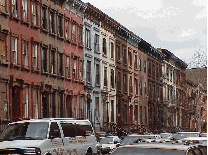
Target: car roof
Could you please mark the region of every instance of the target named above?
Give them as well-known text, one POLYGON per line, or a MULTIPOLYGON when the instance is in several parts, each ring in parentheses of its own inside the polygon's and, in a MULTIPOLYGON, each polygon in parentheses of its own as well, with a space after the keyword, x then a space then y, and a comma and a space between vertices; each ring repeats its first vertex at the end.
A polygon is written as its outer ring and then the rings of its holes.
POLYGON ((188 148, 196 146, 197 145, 191 145, 175 144, 170 144, 164 143, 166 144, 157 143, 151 144, 153 143, 138 143, 140 144, 135 144, 131 145, 119 146, 122 148, 151 148, 166 149, 172 149, 183 150, 187 150, 188 148))

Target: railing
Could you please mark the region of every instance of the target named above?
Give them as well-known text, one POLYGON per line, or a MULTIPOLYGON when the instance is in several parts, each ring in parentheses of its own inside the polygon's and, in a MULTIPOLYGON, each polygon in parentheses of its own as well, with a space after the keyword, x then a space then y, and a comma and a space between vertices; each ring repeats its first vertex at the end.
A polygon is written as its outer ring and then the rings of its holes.
POLYGON ((0 135, 2 132, 7 126, 10 122, 6 120, 1 120, 0 118, 0 135))

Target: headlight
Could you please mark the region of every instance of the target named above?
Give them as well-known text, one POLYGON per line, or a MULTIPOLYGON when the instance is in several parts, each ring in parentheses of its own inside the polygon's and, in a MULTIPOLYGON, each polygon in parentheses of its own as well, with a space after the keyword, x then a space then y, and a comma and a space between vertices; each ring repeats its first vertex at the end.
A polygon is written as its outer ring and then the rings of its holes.
POLYGON ((40 154, 40 148, 26 148, 25 150, 24 148, 24 153, 27 154, 40 154))

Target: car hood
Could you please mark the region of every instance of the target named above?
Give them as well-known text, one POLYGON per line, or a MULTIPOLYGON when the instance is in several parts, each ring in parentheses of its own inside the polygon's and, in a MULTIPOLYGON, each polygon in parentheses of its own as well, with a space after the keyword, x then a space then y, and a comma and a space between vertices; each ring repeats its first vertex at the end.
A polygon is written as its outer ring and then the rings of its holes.
POLYGON ((44 140, 13 140, 11 141, 4 141, 0 142, 0 149, 11 148, 16 148, 31 147, 38 147, 42 142, 43 144, 44 140))

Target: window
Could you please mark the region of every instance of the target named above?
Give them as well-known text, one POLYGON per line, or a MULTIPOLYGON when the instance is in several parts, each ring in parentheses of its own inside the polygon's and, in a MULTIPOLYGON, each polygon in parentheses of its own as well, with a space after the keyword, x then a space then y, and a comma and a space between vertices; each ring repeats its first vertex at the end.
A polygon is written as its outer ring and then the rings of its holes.
POLYGON ((63 53, 59 53, 59 65, 58 63, 59 70, 59 74, 60 76, 64 76, 63 69, 63 53))
POLYGON ((41 25, 43 29, 47 29, 46 18, 46 8, 44 7, 42 7, 41 18, 41 25))
POLYGON ((145 114, 145 124, 147 124, 147 108, 145 106, 144 108, 145 112, 144 110, 145 114))
POLYGON ((114 100, 111 100, 111 122, 114 122, 114 100))
POLYGON ((52 110, 51 108, 52 112, 52 117, 55 118, 56 116, 56 97, 55 99, 56 95, 56 93, 54 90, 51 94, 51 100, 52 104, 51 102, 52 106, 52 110))
POLYGON ((6 12, 6 0, 0 0, 0 12, 6 12))
POLYGON ((76 79, 76 59, 73 59, 73 79, 76 79))
POLYGON ((146 74, 146 61, 144 61, 144 71, 146 74))
POLYGON ((33 2, 32 3, 32 21, 33 25, 37 25, 37 4, 33 2))
POLYGON ((118 72, 118 77, 117 75, 118 83, 117 81, 118 86, 118 90, 121 91, 121 74, 122 73, 118 72))
POLYGON ((79 76, 81 77, 79 77, 82 82, 83 78, 83 61, 82 60, 78 61, 80 62, 79 65, 79 71, 80 75, 79 76))
POLYGON ((106 40, 107 39, 103 38, 103 54, 106 55, 107 55, 106 46, 106 40))
POLYGON ((152 67, 152 74, 154 78, 155 76, 155 64, 153 64, 152 67))
POLYGON ((172 67, 170 70, 170 80, 172 80, 172 67))
POLYGON ((140 92, 140 96, 142 96, 142 82, 141 80, 139 84, 140 92))
POLYGON ((83 43, 82 42, 82 31, 83 31, 81 26, 79 26, 78 29, 79 42, 80 47, 83 43))
POLYGON ((114 88, 114 71, 115 70, 111 69, 111 88, 114 88))
POLYGON ((144 83, 145 95, 147 95, 147 88, 146 83, 144 83))
POLYGON ((151 62, 149 62, 148 71, 148 73, 151 77, 151 62))
POLYGON ((75 44, 76 42, 76 29, 75 31, 76 26, 74 22, 72 25, 72 40, 75 44))
POLYGON ((140 106, 140 124, 143 124, 142 119, 142 106, 140 106))
POLYGON ((63 37, 63 30, 62 25, 63 21, 62 23, 63 18, 60 14, 58 17, 58 35, 59 37, 63 37))
POLYGON ((84 102, 83 96, 80 96, 80 118, 84 119, 84 103, 83 100, 84 102))
POLYGON ((123 113, 124 118, 124 122, 127 123, 127 113, 128 109, 126 104, 124 104, 124 115, 123 113))
POLYGON ((156 70, 156 77, 159 78, 159 67, 157 65, 156 70))
POLYGON ((135 92, 137 96, 138 94, 138 81, 135 77, 135 85, 134 83, 135 87, 135 92))
POLYGON ((166 75, 168 79, 169 77, 169 67, 167 66, 166 71, 166 75))
POLYGON ((107 86, 107 67, 104 67, 104 86, 108 87, 107 86))
POLYGON ((33 88, 33 96, 32 94, 33 98, 33 117, 34 119, 38 119, 38 89, 37 88, 33 88))
POLYGON ((124 84, 124 91, 126 94, 127 90, 127 74, 124 74, 124 78, 123 76, 124 80, 123 78, 124 82, 123 80, 124 84))
POLYGON ((15 17, 17 17, 18 13, 17 0, 12 0, 12 10, 11 8, 12 12, 12 15, 15 17))
POLYGON ((100 85, 100 69, 99 64, 96 64, 96 80, 95 78, 96 85, 100 85))
POLYGON ((127 53, 125 47, 124 49, 124 53, 123 58, 124 56, 123 60, 124 58, 124 65, 128 64, 127 63, 127 53))
POLYGON ((90 45, 90 30, 88 29, 87 28, 85 34, 86 32, 86 47, 88 48, 92 47, 90 45))
POLYGON ((25 22, 29 21, 28 20, 27 6, 27 0, 22 0, 22 17, 25 22))
POLYGON ((47 72, 47 49, 46 48, 42 48, 42 70, 43 72, 47 72))
POLYGON ((6 62, 7 53, 6 42, 6 34, 2 33, 0 33, 0 59, 2 62, 6 62))
POLYGON ((120 47, 121 46, 117 45, 117 57, 119 61, 121 58, 120 47))
POLYGON ((115 43, 111 42, 111 56, 112 60, 114 57, 114 44, 115 43))
POLYGON ((99 97, 95 97, 95 119, 97 120, 98 119, 100 115, 99 114, 99 97))
POLYGON ((16 37, 12 37, 12 62, 16 65, 17 65, 18 59, 18 50, 17 52, 18 46, 17 48, 18 44, 17 46, 18 40, 18 38, 16 37))
POLYGON ((134 68, 137 69, 138 69, 137 64, 137 55, 135 55, 134 60, 134 68))
POLYGON ((70 64, 70 60, 69 56, 66 56, 66 77, 69 78, 70 76, 70 67, 69 69, 70 64))
POLYGON ((77 95, 74 95, 74 118, 77 118, 77 95))
POLYGON ((154 84, 153 86, 153 99, 155 99, 156 95, 156 88, 154 84))
POLYGON ((129 65, 132 66, 132 53, 130 52, 128 52, 129 61, 129 65))
POLYGON ((33 68, 36 69, 38 68, 38 64, 37 61, 38 63, 37 52, 37 47, 38 45, 34 43, 32 46, 33 46, 33 56, 32 60, 33 64, 33 68))
POLYGON ((97 34, 95 34, 95 52, 99 52, 99 35, 97 34))
POLYGON ((151 89, 151 84, 149 84, 149 96, 151 100, 152 96, 152 89, 151 91, 152 87, 151 89))
POLYGON ((64 106, 63 103, 64 105, 63 98, 63 93, 59 93, 59 108, 60 118, 64 118, 64 106))
POLYGON ((22 63, 23 67, 28 67, 28 42, 27 41, 23 41, 23 45, 22 54, 22 60, 23 58, 22 63))
POLYGON ((133 91, 132 80, 132 76, 130 76, 129 81, 129 86, 130 92, 132 95, 133 91))
POLYGON ((51 11, 50 14, 50 33, 53 34, 55 33, 55 16, 54 18, 55 14, 55 13, 51 11))
POLYGON ((23 90, 23 118, 28 118, 28 87, 24 87, 23 90))
POLYGON ((91 82, 91 61, 87 61, 87 69, 86 73, 87 75, 86 76, 87 82, 91 82))
POLYGON ((65 20, 65 35, 66 39, 69 39, 69 20, 65 20))
POLYGON ((55 50, 52 50, 51 53, 51 61, 50 59, 51 63, 51 67, 50 65, 51 70, 51 74, 55 74, 55 50))
POLYGON ((138 105, 135 105, 135 122, 137 125, 138 119, 138 105))
MULTIPOLYGON (((139 68, 140 72, 142 69, 142 65, 141 58, 139 58, 139 68)), ((144 69, 146 70, 146 68, 144 69)), ((146 62, 145 61, 145 63, 146 63, 146 62)), ((145 65, 145 67, 146 67, 146 66, 145 65)), ((147 71, 145 71, 145 72, 146 72, 147 71)))

